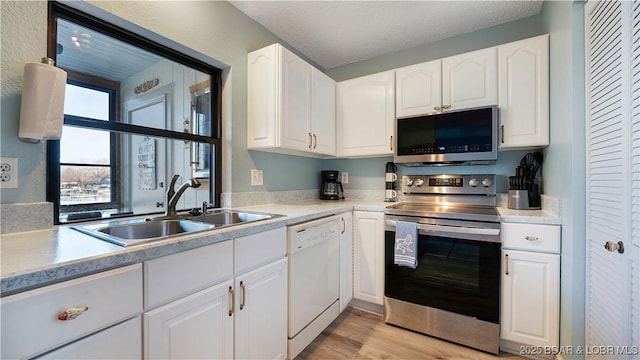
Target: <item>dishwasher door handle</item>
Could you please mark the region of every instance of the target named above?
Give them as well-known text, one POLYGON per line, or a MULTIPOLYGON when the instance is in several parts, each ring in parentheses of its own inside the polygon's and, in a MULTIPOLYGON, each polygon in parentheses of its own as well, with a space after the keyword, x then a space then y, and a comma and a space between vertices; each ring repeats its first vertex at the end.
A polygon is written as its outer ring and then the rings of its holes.
MULTIPOLYGON (((452 233, 460 234, 477 235, 483 235, 496 236, 500 234, 500 229, 485 229, 481 228, 459 227, 453 226, 433 225, 421 224, 417 223, 417 229, 427 232, 452 233)), ((386 224, 390 226, 395 227, 397 222, 393 220, 386 220, 386 224)))

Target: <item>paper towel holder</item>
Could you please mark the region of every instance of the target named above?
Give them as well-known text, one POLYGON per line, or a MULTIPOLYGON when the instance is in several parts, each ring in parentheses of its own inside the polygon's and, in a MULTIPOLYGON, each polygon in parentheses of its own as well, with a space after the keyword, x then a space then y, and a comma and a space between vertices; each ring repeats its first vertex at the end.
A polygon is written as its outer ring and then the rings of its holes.
POLYGON ((47 57, 42 57, 40 63, 27 63, 24 68, 23 87, 18 138, 24 142, 37 143, 45 139, 60 139, 64 120, 64 99, 67 76, 65 71, 54 66, 54 59, 47 57))

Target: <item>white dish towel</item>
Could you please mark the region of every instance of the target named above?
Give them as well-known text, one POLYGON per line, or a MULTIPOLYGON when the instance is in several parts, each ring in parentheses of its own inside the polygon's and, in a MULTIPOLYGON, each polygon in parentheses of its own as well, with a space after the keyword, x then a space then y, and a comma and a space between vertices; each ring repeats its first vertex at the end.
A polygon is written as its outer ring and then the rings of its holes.
POLYGON ((415 269, 417 266, 417 245, 418 239, 417 224, 414 222, 409 222, 397 221, 396 224, 395 247, 394 254, 394 262, 396 265, 408 267, 415 269))

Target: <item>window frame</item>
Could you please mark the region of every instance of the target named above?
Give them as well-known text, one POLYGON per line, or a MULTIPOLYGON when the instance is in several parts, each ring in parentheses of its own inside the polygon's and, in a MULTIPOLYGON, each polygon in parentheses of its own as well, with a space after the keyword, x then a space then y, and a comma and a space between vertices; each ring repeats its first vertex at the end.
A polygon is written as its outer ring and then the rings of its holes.
MULTIPOLYGON (((211 98, 211 136, 199 135, 171 130, 153 128, 119 122, 122 118, 119 105, 115 110, 116 117, 115 121, 105 121, 65 115, 64 125, 78 126, 84 128, 110 131, 112 138, 120 133, 133 134, 177 140, 189 141, 209 144, 212 148, 209 161, 211 167, 208 180, 211 184, 209 192, 209 203, 215 207, 221 207, 222 157, 221 84, 222 70, 216 67, 135 33, 112 24, 107 21, 51 0, 48 4, 48 21, 47 56, 56 61, 57 27, 57 19, 60 18, 103 33, 121 41, 129 43, 139 48, 159 55, 167 59, 190 67, 196 70, 209 75, 211 98)), ((54 224, 60 224, 60 140, 47 140, 47 201, 53 203, 54 224)), ((112 181, 111 186, 120 186, 112 184, 119 181, 119 174, 112 174, 112 178, 118 181, 112 181)), ((118 188, 117 196, 119 203, 122 189, 118 188)), ((72 78, 78 74, 73 74, 68 78, 72 78)))
MULTIPOLYGON (((120 117, 121 110, 120 87, 120 83, 86 74, 73 71, 63 68, 67 73, 67 84, 108 92, 110 97, 109 104, 109 122, 116 122, 120 117)), ((104 203, 92 203, 68 205, 59 204, 59 208, 68 212, 72 212, 111 209, 119 209, 123 208, 121 186, 119 181, 111 181, 110 185, 111 195, 111 201, 104 203)), ((118 133, 110 132, 110 162, 109 167, 111 171, 111 179, 115 180, 119 179, 121 162, 120 157, 120 137, 118 133)), ((78 120, 82 121, 82 117, 64 114, 65 125, 69 126, 67 123, 67 118, 71 122, 74 118, 78 120)), ((74 166, 97 166, 94 164, 82 164, 64 163, 59 161, 59 168, 65 165, 74 166)))

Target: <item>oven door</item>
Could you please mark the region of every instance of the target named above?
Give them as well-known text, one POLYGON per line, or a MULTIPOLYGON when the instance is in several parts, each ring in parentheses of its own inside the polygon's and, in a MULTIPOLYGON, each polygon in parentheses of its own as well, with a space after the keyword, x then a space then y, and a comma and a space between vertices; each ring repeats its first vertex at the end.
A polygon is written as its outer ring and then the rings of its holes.
MULTIPOLYGON (((387 216, 385 238, 385 295, 390 298, 465 315, 489 322, 499 324, 500 262, 499 223, 490 223, 482 227, 472 227, 418 223, 417 267, 414 269, 394 264, 395 235, 395 222, 391 216, 387 216)), ((417 219, 413 221, 429 222, 434 219, 417 219)), ((405 216, 402 220, 407 221, 405 216)))

